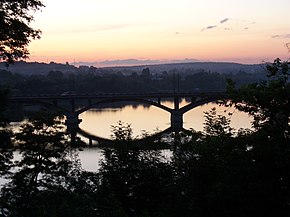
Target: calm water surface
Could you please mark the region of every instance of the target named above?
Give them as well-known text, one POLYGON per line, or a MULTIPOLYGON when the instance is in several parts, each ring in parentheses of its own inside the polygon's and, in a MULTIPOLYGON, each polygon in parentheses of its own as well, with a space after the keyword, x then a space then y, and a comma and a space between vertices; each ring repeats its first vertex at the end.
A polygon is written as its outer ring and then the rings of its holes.
MULTIPOLYGON (((163 110, 153 106, 143 105, 126 105, 121 108, 112 108, 92 109, 85 112, 80 115, 82 121, 80 125, 81 129, 94 135, 106 138, 111 138, 111 125, 116 125, 119 120, 125 123, 131 124, 133 131, 134 137, 141 135, 143 131, 151 133, 155 132, 156 130, 161 131, 170 127, 170 114, 163 110)), ((218 104, 210 103, 199 107, 198 107, 184 114, 183 118, 184 122, 184 128, 189 129, 191 128, 198 131, 203 131, 204 116, 204 112, 209 111, 211 108, 216 107, 218 114, 225 115, 229 112, 234 113, 231 117, 232 125, 235 129, 244 128, 251 128, 251 119, 247 114, 237 111, 232 108, 219 107, 218 104)), ((89 148, 85 148, 83 151, 79 151, 79 158, 81 162, 82 168, 88 171, 98 171, 101 165, 100 161, 104 159, 102 150, 96 147, 89 148)), ((170 150, 162 150, 162 155, 169 159, 171 155, 170 150)), ((161 103, 173 109, 173 103, 168 101, 161 103)), ((185 100, 181 100, 180 107, 188 104, 185 100)), ((17 159, 21 158, 19 152, 15 152, 15 158, 17 159)), ((0 176, 0 185, 3 181, 0 176)), ((87 141, 84 137, 84 141, 87 141)))
MULTIPOLYGON (((82 121, 80 125, 81 129, 94 135, 106 138, 111 138, 111 125, 116 125, 119 120, 125 123, 131 124, 133 131, 134 137, 141 135, 144 130, 151 133, 157 130, 160 131, 167 129, 170 125, 170 114, 163 110, 153 106, 148 107, 147 105, 127 105, 121 108, 112 108, 92 109, 85 112, 80 115, 82 121)), ((198 107, 184 114, 183 118, 184 122, 184 128, 187 129, 191 128, 198 131, 202 131, 204 126, 203 125, 205 119, 204 116, 204 112, 209 111, 214 107, 217 109, 217 113, 221 115, 225 115, 229 112, 234 113, 231 117, 231 126, 236 129, 245 128, 251 128, 251 118, 246 113, 240 112, 232 108, 221 107, 214 103, 210 103, 199 107, 198 107)), ((100 167, 100 162, 103 158, 102 150, 98 148, 87 148, 80 152, 79 155, 83 169, 90 171, 97 171, 100 167)), ((170 150, 162 150, 162 155, 169 159, 171 155, 170 150)), ((173 103, 168 101, 161 103, 173 109, 173 103)), ((180 107, 188 104, 185 100, 181 100, 180 107)))
MULTIPOLYGON (((81 129, 91 134, 105 138, 111 138, 112 125, 116 125, 119 120, 125 123, 131 124, 134 137, 141 135, 143 131, 151 133, 164 130, 170 127, 170 113, 167 112, 159 108, 153 106, 135 105, 126 105, 124 108, 118 108, 92 109, 83 113, 79 116, 82 121, 80 125, 81 129)), ((252 119, 246 114, 238 111, 233 108, 229 108, 221 107, 214 103, 210 103, 205 105, 197 107, 184 114, 183 118, 185 130, 191 128, 198 131, 202 131, 204 126, 203 125, 205 119, 204 116, 204 112, 209 111, 211 108, 216 107, 218 114, 225 115, 229 112, 234 113, 231 117, 232 125, 235 129, 244 128, 251 128, 250 120, 252 119)), ((168 101, 161 103, 171 108, 173 107, 173 103, 168 101)), ((185 100, 181 100, 180 107, 188 104, 185 100)))

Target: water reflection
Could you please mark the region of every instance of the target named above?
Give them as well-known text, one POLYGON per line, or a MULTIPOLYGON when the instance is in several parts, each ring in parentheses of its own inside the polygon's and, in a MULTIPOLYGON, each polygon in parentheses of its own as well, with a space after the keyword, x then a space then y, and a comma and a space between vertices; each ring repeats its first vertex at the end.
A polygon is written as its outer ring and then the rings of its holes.
POLYGON ((86 148, 81 151, 79 151, 79 158, 81 163, 81 167, 85 170, 88 171, 95 172, 99 170, 101 166, 101 161, 105 159, 104 158, 103 152, 101 149, 97 148, 86 148))
POLYGON ((209 111, 214 107, 215 107, 218 115, 223 115, 230 118, 231 122, 231 127, 232 127, 237 130, 243 128, 251 128, 251 123, 253 119, 246 113, 242 112, 239 111, 233 108, 227 108, 223 106, 220 106, 215 103, 208 103, 208 104, 197 107, 188 112, 184 114, 184 127, 185 129, 189 129, 191 128, 198 131, 202 131, 203 129, 205 119, 204 114, 204 112, 208 112, 209 111), (233 115, 228 115, 230 113, 233 115))
MULTIPOLYGON (((86 148, 85 148, 81 151, 78 152, 78 157, 80 161, 82 169, 92 172, 98 172, 101 166, 101 162, 105 160, 105 158, 103 154, 103 150, 99 148, 95 147, 88 147, 86 148)), ((172 156, 172 152, 168 149, 162 149, 164 150, 160 150, 161 156, 165 158, 167 160, 165 161, 170 161, 172 156)))
MULTIPOLYGON (((144 131, 152 133, 158 131, 162 131, 170 127, 170 113, 167 112, 157 107, 140 104, 136 105, 128 104, 121 107, 112 106, 111 108, 97 108, 91 109, 79 115, 82 120, 80 127, 81 129, 93 135, 105 138, 110 138, 112 125, 116 125, 119 120, 123 122, 131 124, 134 137, 142 135, 144 131)), ((183 125, 185 129, 193 129, 199 131, 203 131, 204 116, 204 112, 208 111, 212 108, 216 106, 218 114, 225 115, 229 113, 234 113, 231 117, 232 123, 232 127, 236 129, 245 128, 251 128, 251 118, 245 113, 234 110, 234 108, 226 108, 213 103, 209 103, 195 108, 184 114, 183 119, 184 123, 183 125)), ((168 107, 173 108, 173 102, 169 101, 165 101, 161 103, 168 107)), ((180 108, 190 103, 183 99, 180 103, 180 108)))

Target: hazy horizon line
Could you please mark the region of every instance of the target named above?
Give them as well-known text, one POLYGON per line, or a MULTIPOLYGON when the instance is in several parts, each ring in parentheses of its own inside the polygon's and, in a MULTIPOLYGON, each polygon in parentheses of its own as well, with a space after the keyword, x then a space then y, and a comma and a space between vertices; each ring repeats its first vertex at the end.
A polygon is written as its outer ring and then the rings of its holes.
POLYGON ((168 59, 164 60, 156 59, 147 59, 129 58, 127 59, 115 59, 111 60, 95 61, 70 61, 60 62, 52 60, 50 61, 47 60, 46 62, 42 61, 37 61, 29 59, 25 61, 28 62, 33 62, 44 63, 48 64, 52 62, 55 63, 64 64, 68 63, 70 65, 77 66, 75 67, 84 66, 91 66, 103 68, 110 67, 124 67, 139 66, 154 65, 171 64, 175 64, 205 62, 230 63, 243 64, 245 65, 260 64, 272 62, 275 60, 273 59, 267 58, 254 61, 254 59, 247 58, 239 59, 240 58, 234 59, 236 58, 225 60, 204 60, 191 58, 179 59, 168 59))

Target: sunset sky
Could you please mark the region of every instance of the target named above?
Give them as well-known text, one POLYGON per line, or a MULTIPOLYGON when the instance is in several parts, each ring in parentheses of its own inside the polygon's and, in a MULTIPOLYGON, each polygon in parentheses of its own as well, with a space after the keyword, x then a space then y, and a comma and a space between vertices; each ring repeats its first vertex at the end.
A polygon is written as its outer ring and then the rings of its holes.
POLYGON ((190 0, 63 0, 44 0, 45 8, 35 14, 35 22, 32 23, 33 27, 42 30, 42 38, 31 43, 29 47, 30 53, 30 61, 48 62, 53 61, 63 63, 67 61, 72 64, 81 62, 98 66, 102 65, 127 64, 129 59, 131 64, 168 62, 175 60, 195 59, 201 61, 225 61, 245 63, 260 63, 264 61, 271 61, 278 57, 285 60, 290 56, 285 44, 290 42, 290 0, 218 0, 204 0, 200 1, 190 0))

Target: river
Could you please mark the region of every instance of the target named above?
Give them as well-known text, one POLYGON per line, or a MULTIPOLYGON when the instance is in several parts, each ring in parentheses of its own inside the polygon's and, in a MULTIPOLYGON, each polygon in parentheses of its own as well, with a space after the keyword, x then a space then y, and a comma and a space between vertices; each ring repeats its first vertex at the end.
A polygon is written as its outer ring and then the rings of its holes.
MULTIPOLYGON (((136 105, 128 104, 123 106, 112 106, 108 108, 97 108, 89 110, 81 114, 79 117, 82 121, 80 125, 80 128, 89 133, 104 138, 111 138, 111 125, 116 125, 119 120, 125 123, 131 124, 133 131, 133 136, 136 137, 140 135, 145 131, 151 133, 164 130, 170 127, 170 113, 153 106, 144 105, 140 104, 136 105)), ((245 128, 251 128, 251 118, 246 113, 240 112, 232 108, 225 108, 214 103, 210 103, 195 108, 184 114, 183 121, 184 119, 184 128, 189 129, 191 128, 197 131, 203 131, 204 113, 214 107, 217 109, 217 113, 221 115, 225 115, 229 112, 234 113, 231 117, 231 126, 236 129, 245 128)), ((100 167, 100 162, 103 158, 102 150, 96 147, 92 147, 86 148, 79 152, 79 158, 81 162, 82 168, 88 171, 97 171, 100 167)), ((169 150, 162 150, 162 154, 169 159, 171 154, 169 150)), ((166 101, 161 103, 173 109, 173 102, 169 101, 166 101)), ((180 103, 180 107, 181 107, 189 103, 184 98, 180 103)), ((16 160, 19 160, 20 156, 19 152, 15 152, 16 160)), ((81 138, 86 142, 89 141, 85 138, 81 138)), ((1 179, 0 183, 2 183, 1 179)))
MULTIPOLYGON (((152 106, 144 105, 140 104, 136 105, 127 104, 121 108, 99 108, 91 109, 79 115, 79 118, 83 120, 80 124, 81 129, 91 134, 105 138, 111 138, 112 125, 117 125, 118 121, 130 124, 133 130, 133 136, 136 137, 141 135, 145 131, 153 134, 156 131, 162 131, 170 127, 170 114, 162 109, 152 106)), ((251 118, 246 113, 240 112, 232 108, 227 108, 223 106, 220 106, 214 103, 210 103, 195 108, 184 114, 183 121, 184 121, 183 125, 185 129, 193 129, 197 131, 203 131, 203 124, 205 120, 204 113, 214 107, 217 109, 217 113, 229 117, 227 114, 232 112, 231 119, 231 126, 236 129, 245 128, 251 128, 251 118)), ((173 102, 169 101, 166 101, 161 103, 168 107, 173 108, 173 102)), ((180 103, 180 107, 181 107, 189 103, 184 98, 180 103)))
MULTIPOLYGON (((117 125, 118 120, 119 121, 130 124, 133 130, 133 136, 136 137, 141 135, 145 131, 151 133, 155 132, 156 130, 161 131, 170 127, 170 114, 167 112, 156 107, 141 104, 137 105, 132 105, 128 104, 118 108, 112 106, 111 108, 99 108, 91 109, 81 114, 79 117, 82 121, 80 125, 81 129, 94 135, 105 138, 111 138, 111 125, 117 125)), ((218 114, 228 116, 228 112, 232 113, 231 117, 231 126, 237 130, 241 128, 251 128, 251 118, 245 113, 238 111, 233 108, 227 108, 223 106, 220 106, 214 103, 209 103, 195 108, 184 114, 183 120, 184 120, 184 129, 193 129, 197 131, 203 131, 203 124, 205 120, 204 116, 204 112, 210 111, 214 106, 216 109, 218 114)), ((80 152, 79 151, 79 156, 83 169, 90 171, 97 171, 100 166, 100 161, 103 157, 101 149, 94 147, 96 148, 87 148, 80 152)), ((169 101, 166 101, 161 103, 173 109, 173 102, 169 101)), ((169 158, 171 154, 169 150, 163 150, 162 155, 169 158)), ((181 107, 189 103, 184 98, 180 104, 181 107)), ((85 138, 81 138, 87 142, 88 142, 85 138)))

